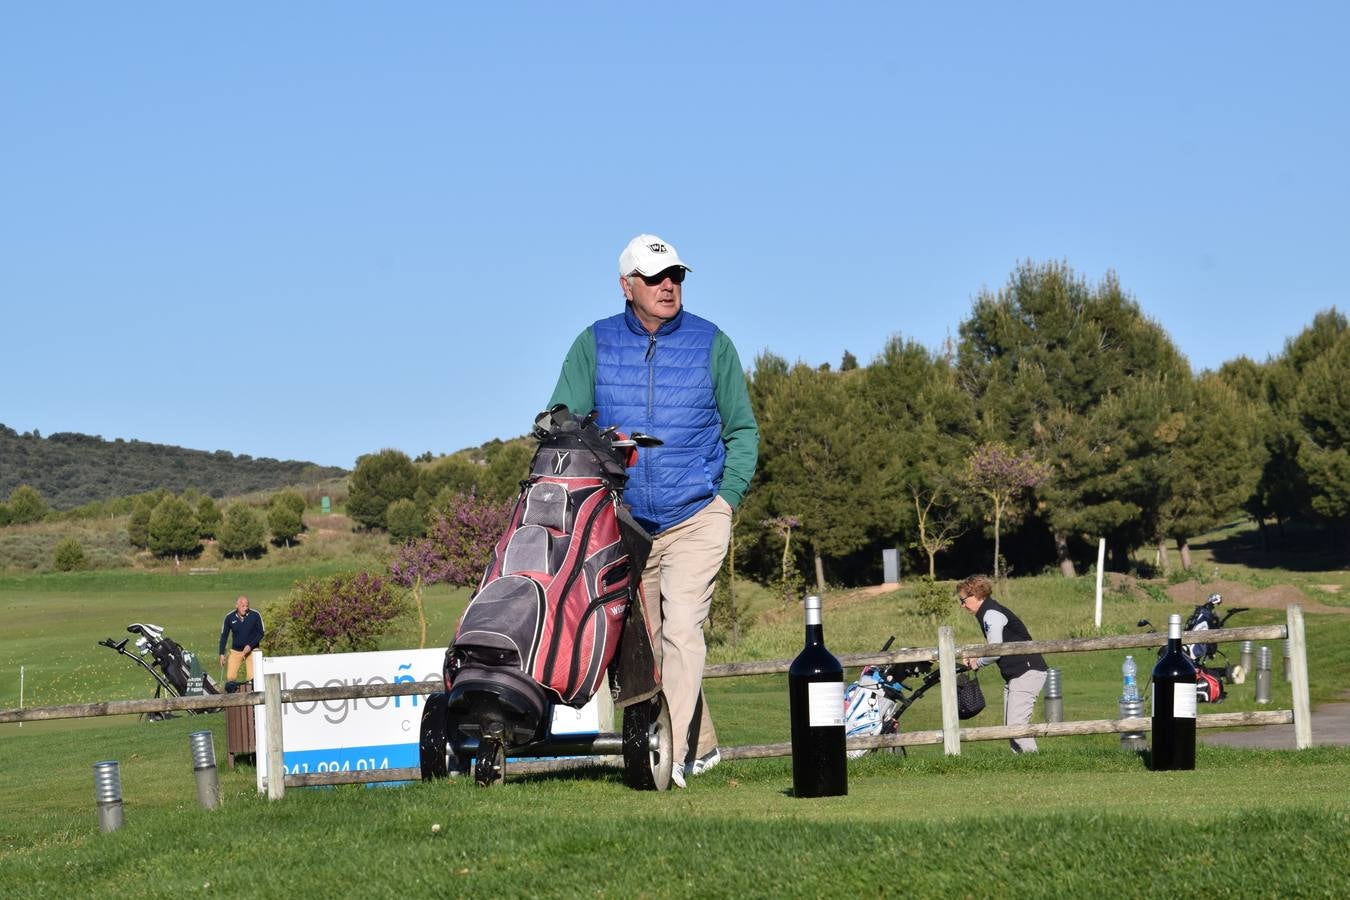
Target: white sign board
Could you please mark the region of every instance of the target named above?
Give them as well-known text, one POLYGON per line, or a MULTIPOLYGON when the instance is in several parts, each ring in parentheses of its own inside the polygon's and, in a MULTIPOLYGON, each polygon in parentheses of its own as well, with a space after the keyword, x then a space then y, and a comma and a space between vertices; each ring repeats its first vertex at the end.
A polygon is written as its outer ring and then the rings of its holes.
MULTIPOLYGON (((283 759, 286 775, 414 767, 420 766, 419 745, 423 695, 286 703, 282 705, 283 759)), ((282 689, 406 683, 420 681, 441 685, 445 648, 281 657, 266 657, 260 650, 254 653, 254 690, 262 691, 264 674, 280 673, 282 689)), ((599 731, 598 695, 581 711, 562 706, 556 708, 552 727, 553 734, 592 734, 599 731)), ((265 706, 254 706, 258 792, 263 792, 267 769, 267 742, 265 706)))

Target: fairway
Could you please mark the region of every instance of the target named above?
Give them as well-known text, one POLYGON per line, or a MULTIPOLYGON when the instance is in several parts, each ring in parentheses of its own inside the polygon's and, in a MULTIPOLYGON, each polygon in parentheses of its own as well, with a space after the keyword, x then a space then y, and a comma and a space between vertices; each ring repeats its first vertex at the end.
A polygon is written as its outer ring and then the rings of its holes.
MULTIPOLYGON (((907 757, 877 753, 851 763, 849 796, 812 801, 793 799, 788 759, 725 762, 684 790, 660 794, 631 792, 614 768, 519 778, 485 791, 464 780, 380 788, 293 789, 278 803, 257 795, 252 765, 226 769, 223 715, 211 714, 148 724, 132 716, 0 726, 0 896, 174 896, 199 892, 269 896, 872 896, 914 894, 1081 896, 1100 893, 1104 877, 1124 896, 1153 895, 1178 886, 1223 894, 1303 896, 1338 894, 1348 870, 1350 750, 1244 751, 1201 746, 1195 773, 1152 773, 1112 735, 1043 739, 1038 757, 1012 757, 1003 741, 963 745, 961 757, 944 757, 939 746, 913 747, 907 757), (103 758, 120 760, 127 825, 114 835, 98 832, 90 765, 103 758), (223 807, 210 813, 197 806, 187 734, 211 729, 221 767, 223 807)), ((122 573, 0 580, 0 608, 10 633, 1 650, 0 706, 17 706, 17 685, 8 673, 27 667, 27 706, 148 697, 154 685, 143 671, 94 642, 121 635, 130 621, 153 621, 213 664, 220 619, 240 591, 265 607, 298 573, 270 570, 219 581, 122 573)), ((910 612, 909 590, 826 595, 826 638, 836 653, 874 651, 891 633, 904 646, 932 646, 936 625, 910 612)), ((711 679, 707 688, 722 747, 787 740, 786 690, 783 676, 711 679)), ((1061 637, 1091 633, 1091 580, 1045 576, 1011 583, 1016 602, 1036 636, 1061 637)), ((1053 656, 1063 673, 1066 719, 1114 717, 1123 653, 1101 652, 1053 656)), ((1337 697, 1350 662, 1350 615, 1315 612, 1307 617, 1313 702, 1337 697)), ((798 611, 768 607, 740 645, 714 645, 710 662, 790 657, 802 640, 798 611)), ((1118 592, 1107 594, 1103 632, 1129 633, 1140 616, 1158 620, 1186 606, 1118 592)), ((446 642, 468 593, 438 588, 428 592, 429 644, 446 642)), ((1271 707, 1256 706, 1250 684, 1234 686, 1220 712, 1289 707, 1289 687, 1277 678, 1271 707)), ((905 731, 940 727, 939 703, 934 692, 905 712, 905 731)), ((990 708, 967 725, 1000 724, 997 678, 989 681, 990 708)), ((405 620, 384 646, 414 646, 416 623, 405 620)), ((949 616, 960 643, 979 640, 973 620, 949 616)), ((1241 624, 1282 623, 1282 611, 1254 608, 1241 624)))

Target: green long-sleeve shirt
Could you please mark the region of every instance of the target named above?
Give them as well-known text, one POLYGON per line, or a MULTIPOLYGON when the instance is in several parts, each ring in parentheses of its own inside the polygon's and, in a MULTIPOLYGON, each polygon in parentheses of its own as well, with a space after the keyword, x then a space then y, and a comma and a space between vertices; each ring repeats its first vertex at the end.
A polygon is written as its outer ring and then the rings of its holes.
MULTIPOLYGON (((752 410, 744 373, 738 354, 731 340, 719 330, 714 338, 710 366, 716 404, 722 423, 721 435, 725 448, 724 472, 719 494, 734 508, 738 507, 747 491, 757 463, 759 432, 752 410)), ((565 358, 559 378, 548 406, 562 403, 581 415, 595 407, 596 342, 592 329, 588 327, 574 341, 565 358)))

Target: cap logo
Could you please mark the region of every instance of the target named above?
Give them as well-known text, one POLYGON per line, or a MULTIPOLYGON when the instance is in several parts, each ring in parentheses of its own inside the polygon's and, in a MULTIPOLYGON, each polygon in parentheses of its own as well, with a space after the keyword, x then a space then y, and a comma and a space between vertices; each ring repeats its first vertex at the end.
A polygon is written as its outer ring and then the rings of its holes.
POLYGON ((652 243, 647 245, 649 250, 654 253, 664 253, 668 251, 668 249, 666 245, 662 243, 652 243))

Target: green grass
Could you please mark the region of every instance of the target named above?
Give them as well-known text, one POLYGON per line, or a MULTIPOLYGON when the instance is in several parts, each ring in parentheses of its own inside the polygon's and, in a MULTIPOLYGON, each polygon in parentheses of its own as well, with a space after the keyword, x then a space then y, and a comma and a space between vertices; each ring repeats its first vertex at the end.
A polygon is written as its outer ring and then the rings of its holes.
POLYGON ((1205 893, 1296 896, 1338 893, 1347 874, 1345 838, 1350 812, 1344 792, 1328 789, 1350 779, 1350 751, 1260 752, 1201 748, 1195 773, 1148 773, 1137 756, 1110 747, 1047 748, 1035 759, 981 752, 950 759, 931 754, 873 755, 851 765, 849 797, 807 801, 790 797, 790 764, 784 759, 726 763, 681 791, 658 795, 629 791, 612 769, 516 780, 486 791, 465 780, 393 788, 290 791, 281 803, 256 796, 250 767, 222 772, 223 806, 214 812, 198 808, 188 752, 187 732, 209 726, 223 745, 219 715, 128 728, 109 727, 6 738, 0 746, 0 891, 12 897, 66 895, 170 896, 198 892, 276 896, 792 896, 956 893, 977 896, 1007 893, 1076 896, 1096 893, 1107 876, 1118 894, 1149 895, 1180 884, 1205 893), (116 834, 98 832, 88 763, 102 758, 121 758, 126 825, 116 834))
MULTIPOLYGON (((280 804, 257 796, 252 766, 224 769, 224 716, 214 714, 149 723, 130 717, 0 725, 0 896, 176 896, 186 892, 310 896, 634 895, 788 896, 914 894, 1081 896, 1109 889, 1132 897, 1182 889, 1218 895, 1340 895, 1349 876, 1346 835, 1350 821, 1350 749, 1268 752, 1201 747, 1195 773, 1151 773, 1111 735, 1043 740, 1039 756, 1015 759, 999 741, 964 745, 960 758, 945 758, 940 747, 912 748, 907 757, 876 753, 850 764, 850 796, 816 801, 794 800, 787 759, 728 762, 681 791, 659 795, 630 792, 613 769, 514 780, 488 791, 461 780, 401 787, 290 791, 280 804), (187 734, 212 729, 222 766, 223 807, 210 813, 196 805, 187 734), (98 833, 90 765, 103 758, 121 761, 127 825, 115 835, 98 833)), ((124 570, 0 578, 0 708, 18 705, 17 666, 27 667, 26 706, 146 697, 154 687, 144 671, 95 642, 124 635, 130 621, 154 621, 189 648, 213 658, 221 619, 241 591, 263 607, 300 577, 354 566, 337 558, 290 565, 240 566, 216 576, 190 577, 124 570)), ((827 594, 826 639, 836 653, 873 652, 893 633, 898 646, 934 646, 936 623, 915 614, 913 592, 827 594)), ((723 746, 788 740, 783 676, 709 680, 708 697, 723 746)), ((998 593, 1042 639, 1093 634, 1093 579, 1043 576, 1015 580, 998 593)), ((791 657, 801 647, 801 612, 781 606, 768 591, 746 586, 741 597, 761 618, 739 643, 711 646, 710 662, 791 657)), ((1068 719, 1114 718, 1123 653, 1058 654, 1068 719)), ((1313 702, 1341 697, 1350 672, 1350 615, 1313 614, 1306 617, 1313 702)), ((1133 591, 1108 591, 1102 632, 1130 634, 1141 616, 1158 623, 1189 608, 1133 591)), ((468 592, 437 587, 427 592, 430 646, 446 644, 468 592)), ((1289 688, 1277 676, 1272 707, 1255 705, 1252 680, 1233 688, 1221 711, 1289 707, 1289 688)), ((901 725, 911 731, 940 726, 935 690, 907 711, 901 725)), ((1314 585, 1343 583, 1345 573, 1299 570, 1288 580, 1313 597, 1314 585)), ((978 627, 953 603, 947 616, 960 644, 980 642, 978 627)), ((966 725, 1001 724, 998 678, 984 685, 991 707, 966 725)), ((414 647, 417 625, 410 616, 383 644, 414 647)), ((1283 612, 1254 609, 1231 624, 1284 622, 1283 612)), ((1250 583, 1279 569, 1224 570, 1223 577, 1250 583)))

